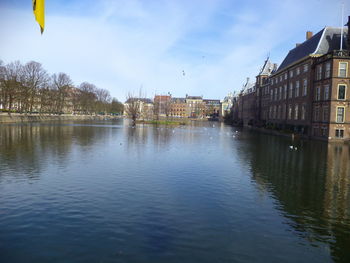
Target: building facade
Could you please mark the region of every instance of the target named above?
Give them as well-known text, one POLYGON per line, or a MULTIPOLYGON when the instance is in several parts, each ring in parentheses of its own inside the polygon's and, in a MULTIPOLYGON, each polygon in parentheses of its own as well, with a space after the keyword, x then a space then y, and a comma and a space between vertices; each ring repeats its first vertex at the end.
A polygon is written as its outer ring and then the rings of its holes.
POLYGON ((247 89, 245 86, 240 95, 235 98, 236 103, 234 107, 236 120, 244 125, 252 125, 270 127, 280 130, 286 130, 313 138, 325 140, 350 140, 350 94, 348 90, 350 86, 349 66, 350 62, 350 32, 348 23, 348 28, 325 27, 314 36, 311 31, 306 33, 306 40, 290 51, 277 69, 276 65, 265 61, 263 69, 256 78, 256 82, 253 88, 247 89))

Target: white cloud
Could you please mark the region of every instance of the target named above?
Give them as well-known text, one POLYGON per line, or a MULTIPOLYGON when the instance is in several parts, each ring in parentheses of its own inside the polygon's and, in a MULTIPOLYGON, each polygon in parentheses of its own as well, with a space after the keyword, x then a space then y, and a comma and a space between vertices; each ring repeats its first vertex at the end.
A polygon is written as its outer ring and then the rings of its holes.
POLYGON ((332 25, 337 18, 335 6, 326 1, 267 1, 263 7, 260 2, 252 3, 248 2, 243 6, 234 5, 231 1, 169 1, 159 2, 130 0, 118 1, 105 0, 97 3, 101 7, 95 16, 85 16, 48 11, 45 33, 40 37, 38 26, 34 22, 31 10, 16 10, 0 7, 1 16, 0 23, 5 26, 0 28, 0 35, 4 37, 0 44, 1 53, 0 58, 7 62, 18 59, 24 62, 31 60, 40 61, 50 73, 67 72, 77 84, 83 81, 89 81, 102 88, 109 89, 113 95, 123 100, 128 91, 137 91, 141 85, 148 96, 153 96, 155 91, 165 93, 169 91, 176 96, 183 96, 187 93, 213 98, 222 98, 227 92, 239 89, 247 76, 255 77, 267 53, 271 52, 271 57, 279 63, 295 42, 302 41, 306 30, 320 30, 325 24, 332 25), (315 6, 319 5, 318 12, 311 13, 315 6), (182 76, 182 69, 187 73, 182 76))

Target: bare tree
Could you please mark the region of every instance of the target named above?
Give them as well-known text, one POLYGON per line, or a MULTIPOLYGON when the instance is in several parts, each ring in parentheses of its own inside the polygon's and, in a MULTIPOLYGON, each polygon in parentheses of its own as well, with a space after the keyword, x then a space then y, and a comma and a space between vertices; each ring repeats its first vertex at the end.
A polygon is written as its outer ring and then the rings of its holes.
POLYGON ((111 97, 109 91, 105 89, 101 89, 97 88, 95 92, 97 98, 96 105, 96 110, 97 112, 106 114, 110 105, 111 101, 111 97))
POLYGON ((13 107, 14 102, 19 93, 21 86, 22 69, 23 67, 19 61, 16 61, 1 67, 1 95, 2 99, 1 103, 6 110, 8 110, 9 115, 13 107))
POLYGON ((45 88, 49 79, 47 72, 45 71, 40 63, 32 61, 25 64, 23 68, 24 77, 24 81, 22 97, 25 111, 33 112, 34 107, 37 103, 38 94, 41 88, 45 88))
POLYGON ((95 108, 95 102, 97 98, 96 97, 95 90, 96 92, 96 86, 93 84, 86 82, 84 82, 80 84, 79 89, 79 97, 78 102, 80 105, 81 109, 84 113, 91 114, 94 112, 95 108))
POLYGON ((84 82, 77 88, 74 87, 70 78, 66 73, 62 73, 54 74, 50 77, 40 63, 32 61, 25 64, 24 66, 18 61, 13 62, 5 65, 0 59, 0 109, 10 112, 16 110, 26 113, 36 111, 43 113, 59 113, 68 112, 71 108, 75 112, 79 112, 87 114, 98 113, 119 112, 123 110, 123 105, 115 99, 112 101, 109 91, 105 89, 101 89, 90 83, 84 82))
POLYGON ((142 99, 141 89, 139 92, 139 97, 134 96, 132 93, 128 93, 127 98, 124 109, 128 117, 132 119, 134 125, 136 124, 136 120, 140 117, 142 108, 143 101, 142 103, 143 97, 142 99))
POLYGON ((58 113, 62 113, 64 110, 66 106, 69 95, 73 85, 71 80, 69 76, 65 73, 59 73, 57 74, 53 74, 52 78, 53 86, 56 91, 56 95, 57 97, 55 98, 56 106, 55 104, 56 108, 55 111, 58 113))

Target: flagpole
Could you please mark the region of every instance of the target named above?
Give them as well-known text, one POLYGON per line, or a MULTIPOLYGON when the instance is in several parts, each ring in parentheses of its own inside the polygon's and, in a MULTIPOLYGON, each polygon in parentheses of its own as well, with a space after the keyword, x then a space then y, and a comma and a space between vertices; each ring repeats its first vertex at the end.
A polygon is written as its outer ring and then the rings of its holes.
POLYGON ((343 47, 343 24, 344 24, 343 20, 344 14, 343 15, 344 11, 344 2, 342 2, 342 6, 341 21, 341 31, 340 46, 340 51, 342 51, 343 47))

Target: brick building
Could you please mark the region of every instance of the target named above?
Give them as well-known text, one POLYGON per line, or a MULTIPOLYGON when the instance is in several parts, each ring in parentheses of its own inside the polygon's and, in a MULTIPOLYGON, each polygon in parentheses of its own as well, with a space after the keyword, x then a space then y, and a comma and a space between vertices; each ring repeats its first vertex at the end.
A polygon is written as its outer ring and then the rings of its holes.
POLYGON ((350 56, 349 52, 350 48, 350 16, 347 29, 345 26, 341 36, 341 28, 331 27, 326 27, 314 35, 308 31, 305 42, 296 45, 287 55, 277 70, 274 63, 272 67, 270 63, 265 62, 263 69, 268 64, 267 68, 272 69, 267 71, 262 70, 257 77, 257 81, 251 92, 243 91, 236 99, 235 109, 237 120, 245 125, 256 125, 271 126, 277 129, 287 130, 307 136, 327 140, 350 140, 350 95, 348 91, 350 84, 350 77, 349 70, 350 56))
POLYGON ((171 99, 170 110, 170 116, 173 117, 183 117, 181 118, 187 117, 187 108, 186 99, 184 98, 173 98, 171 99))

